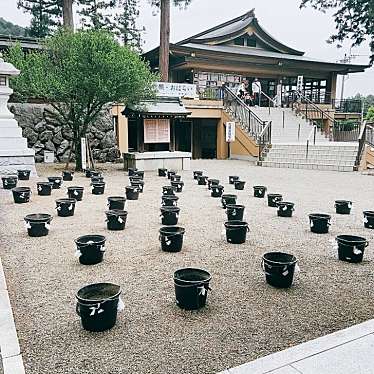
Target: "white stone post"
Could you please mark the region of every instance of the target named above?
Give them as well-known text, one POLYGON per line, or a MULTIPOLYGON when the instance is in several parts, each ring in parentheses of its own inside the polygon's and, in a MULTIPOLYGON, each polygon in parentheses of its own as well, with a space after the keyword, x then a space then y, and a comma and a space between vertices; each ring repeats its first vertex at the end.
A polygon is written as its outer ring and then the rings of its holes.
POLYGON ((0 175, 17 174, 17 170, 24 169, 31 170, 31 175, 36 175, 35 164, 35 154, 34 150, 27 147, 27 139, 22 137, 22 130, 19 126, 13 115, 8 108, 8 100, 13 91, 9 86, 10 77, 19 75, 20 71, 11 64, 3 61, 1 54, 0 57, 0 175))

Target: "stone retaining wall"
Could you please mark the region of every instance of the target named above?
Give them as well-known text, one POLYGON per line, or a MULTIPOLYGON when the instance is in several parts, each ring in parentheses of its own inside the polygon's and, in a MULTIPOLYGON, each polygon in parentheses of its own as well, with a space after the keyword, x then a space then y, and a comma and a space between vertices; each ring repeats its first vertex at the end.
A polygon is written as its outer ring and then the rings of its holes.
MULTIPOLYGON (((10 103, 9 106, 19 124, 22 129, 23 135, 28 141, 28 146, 34 149, 36 162, 42 162, 44 158, 44 150, 55 152, 55 162, 65 162, 69 156, 73 135, 71 129, 67 126, 62 126, 54 122, 50 119, 45 111, 47 107, 50 111, 52 108, 47 104, 14 103, 10 103)), ((109 110, 103 110, 101 114, 95 122, 88 130, 87 137, 89 139, 94 159, 100 162, 112 162, 117 160, 120 155, 116 142, 115 133, 113 127, 112 117, 109 110)), ((75 160, 73 148, 71 155, 71 161, 75 160)))

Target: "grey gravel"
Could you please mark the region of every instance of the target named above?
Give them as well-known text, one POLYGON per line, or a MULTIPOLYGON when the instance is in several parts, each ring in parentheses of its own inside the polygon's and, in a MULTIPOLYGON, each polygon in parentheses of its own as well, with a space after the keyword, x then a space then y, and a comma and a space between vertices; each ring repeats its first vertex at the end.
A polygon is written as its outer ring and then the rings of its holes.
MULTIPOLYGON (((0 253, 6 275, 27 374, 142 373, 163 374, 194 373, 214 373, 372 318, 374 314, 373 291, 373 231, 363 228, 362 210, 374 210, 374 179, 357 173, 346 173, 253 167, 242 161, 192 161, 192 168, 204 170, 208 176, 220 179, 229 193, 236 191, 228 182, 228 174, 238 175, 247 182, 244 191, 237 191, 239 202, 245 205, 250 229, 248 240, 244 245, 230 245, 220 236, 225 216, 218 199, 211 198, 206 188, 198 185, 192 178, 192 171, 179 172, 186 185, 178 203, 181 209, 180 225, 187 229, 182 253, 161 253, 158 237, 161 187, 169 182, 150 171, 145 176, 145 191, 138 201, 128 201, 128 222, 124 232, 107 232, 105 225, 106 196, 123 194, 129 178, 120 169, 121 165, 102 165, 107 185, 104 197, 91 195, 88 179, 78 173, 72 182, 65 182, 61 190, 53 190, 52 197, 41 197, 34 193, 30 204, 14 205, 10 191, 0 190, 0 225, 1 244, 0 253), (75 292, 84 285, 100 281, 109 281, 122 285, 125 307, 113 329, 102 333, 90 333, 83 330, 75 310, 75 292), (194 266, 208 270, 213 276, 206 309, 196 312, 182 311, 175 305, 172 273, 180 267, 194 266), (297 255, 301 271, 290 290, 274 289, 266 284, 260 267, 261 257, 264 252, 279 250, 297 255), (104 262, 94 266, 81 266, 74 256, 74 238, 91 232, 107 236, 107 250, 104 262), (372 242, 366 250, 363 264, 350 264, 339 261, 330 241, 338 234, 362 235, 372 242), (283 194, 285 200, 294 202, 296 210, 293 218, 277 218, 276 209, 267 207, 266 200, 253 198, 252 185, 267 185, 270 192, 283 194), (75 217, 60 218, 55 215, 55 199, 65 196, 66 186, 81 185, 86 187, 83 201, 77 204, 75 217), (49 236, 42 238, 28 238, 23 222, 25 214, 50 211, 54 216, 49 236), (318 235, 310 232, 307 215, 313 211, 333 214, 330 234, 318 235), (334 199, 353 199, 353 212, 348 217, 334 214, 334 199)), ((50 175, 60 175, 61 166, 39 166, 39 181, 50 175)), ((18 184, 32 186, 35 192, 36 179, 18 184)))

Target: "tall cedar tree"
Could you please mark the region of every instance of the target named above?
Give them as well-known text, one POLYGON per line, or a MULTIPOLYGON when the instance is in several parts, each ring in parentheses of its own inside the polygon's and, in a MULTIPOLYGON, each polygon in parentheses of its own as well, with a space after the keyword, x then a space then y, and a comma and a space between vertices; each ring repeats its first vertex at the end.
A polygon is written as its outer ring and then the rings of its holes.
POLYGON ((123 44, 133 47, 137 50, 141 52, 142 42, 142 35, 145 30, 145 27, 139 28, 137 25, 137 19, 139 16, 139 6, 137 0, 118 0, 118 5, 121 12, 115 16, 116 25, 115 32, 123 44))
POLYGON ((335 9, 334 18, 337 32, 328 39, 329 43, 337 42, 338 46, 346 39, 352 40, 352 47, 361 45, 365 40, 369 40, 370 47, 372 52, 370 61, 372 65, 374 62, 374 0, 302 0, 301 7, 305 7, 309 5, 318 10, 323 11, 330 9, 335 9))
POLYGON ((62 0, 63 7, 62 11, 63 17, 63 25, 65 29, 75 30, 74 29, 73 9, 73 1, 75 0, 62 0))
POLYGON ((78 0, 79 6, 78 14, 81 16, 81 24, 84 29, 97 29, 95 30, 104 29, 110 31, 114 28, 112 15, 113 11, 116 6, 116 0, 78 0))
MULTIPOLYGON (((160 37, 159 60, 159 69, 161 80, 167 82, 169 79, 169 71, 170 37, 170 8, 171 0, 149 0, 152 5, 160 9, 160 37)), ((180 7, 180 8, 188 6, 193 0, 172 0, 173 4, 180 7)))
POLYGON ((60 21, 62 14, 62 0, 18 0, 17 4, 18 8, 25 10, 23 11, 32 15, 30 27, 26 29, 27 35, 33 37, 43 38, 49 35, 60 25, 60 21))

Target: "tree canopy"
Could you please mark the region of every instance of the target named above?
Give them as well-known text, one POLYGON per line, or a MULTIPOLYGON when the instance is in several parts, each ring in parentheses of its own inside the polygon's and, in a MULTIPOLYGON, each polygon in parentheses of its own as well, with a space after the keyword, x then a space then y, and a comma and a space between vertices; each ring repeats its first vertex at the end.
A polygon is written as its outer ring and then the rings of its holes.
POLYGON ((361 45, 365 40, 369 41, 370 48, 372 52, 370 62, 374 63, 374 0, 302 0, 301 7, 305 7, 309 5, 318 10, 325 11, 329 9, 335 10, 334 16, 337 32, 329 37, 329 42, 337 42, 339 47, 343 41, 347 39, 352 41, 352 47, 361 45))
MULTIPOLYGON (((84 29, 101 29, 106 30, 114 34, 119 40, 125 44, 140 50, 142 42, 141 38, 144 28, 137 26, 137 21, 139 14, 139 0, 74 0, 77 12, 77 24, 84 29)), ((44 38, 51 35, 63 24, 63 18, 65 27, 72 24, 72 0, 17 0, 18 7, 32 15, 30 27, 26 30, 29 36, 44 38)))
POLYGON ((5 57, 7 61, 11 62, 22 72, 19 76, 12 79, 12 85, 16 94, 22 97, 36 97, 50 103, 54 110, 51 114, 55 120, 63 126, 69 126, 74 134, 74 142, 77 159, 77 169, 81 169, 80 148, 80 138, 86 134, 88 126, 95 120, 102 109, 109 103, 114 102, 131 103, 135 104, 143 99, 151 97, 154 93, 154 87, 153 83, 157 77, 151 73, 148 66, 136 52, 129 48, 121 45, 114 39, 113 35, 101 30, 81 30, 74 33, 68 30, 64 30, 45 40, 44 49, 38 52, 23 53, 19 45, 13 46, 5 57))
POLYGON ((62 10, 62 0, 17 0, 17 6, 21 8, 32 16, 30 25, 27 29, 28 36, 35 37, 43 38, 51 34, 61 24, 62 10))

